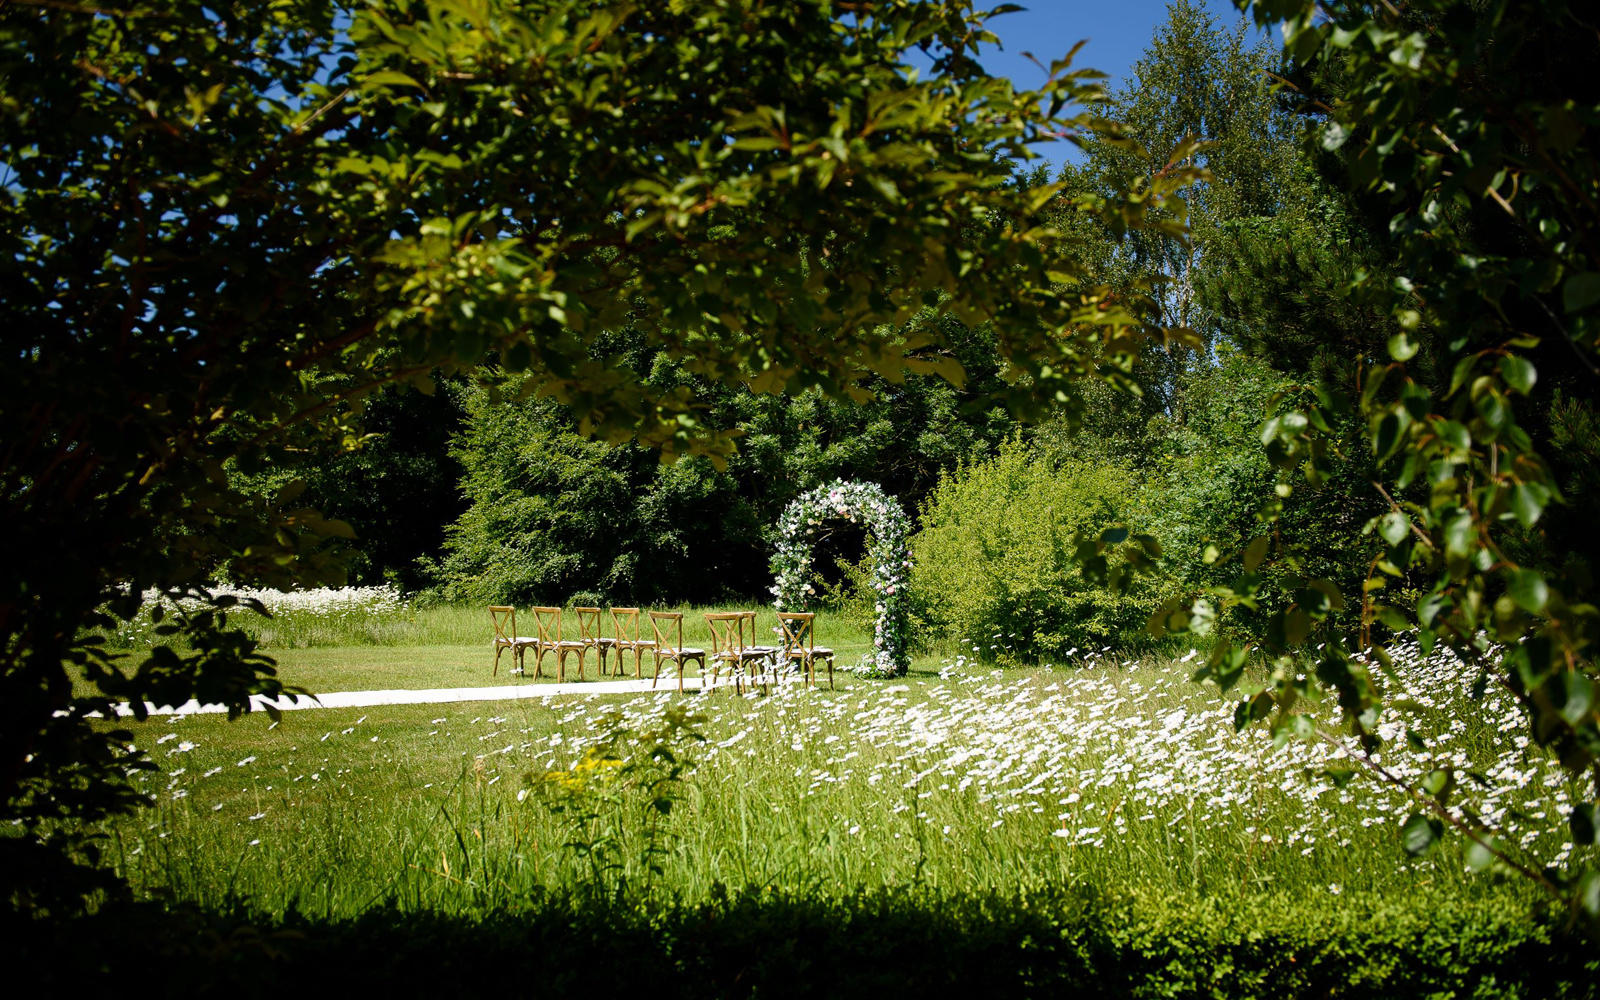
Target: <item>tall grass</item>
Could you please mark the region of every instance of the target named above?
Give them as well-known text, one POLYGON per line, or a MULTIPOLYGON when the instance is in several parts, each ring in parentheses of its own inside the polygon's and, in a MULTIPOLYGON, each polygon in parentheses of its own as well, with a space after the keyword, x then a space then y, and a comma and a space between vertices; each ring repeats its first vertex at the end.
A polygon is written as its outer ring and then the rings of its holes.
MULTIPOLYGON (((379 902, 473 914, 552 894, 659 894, 690 903, 715 899, 729 887, 833 897, 884 887, 934 893, 1017 890, 1074 884, 1185 898, 1231 899, 1261 892, 1313 897, 1333 906, 1343 897, 1495 899, 1525 907, 1536 895, 1522 881, 1468 875, 1459 844, 1410 860, 1398 847, 1397 822, 1410 807, 1403 792, 1359 778, 1343 786, 1328 777, 1352 757, 1337 740, 1275 746, 1261 731, 1232 732, 1232 705, 1188 681, 1182 663, 1090 661, 1070 670, 1001 673, 959 659, 925 684, 860 683, 835 693, 785 685, 769 696, 580 697, 494 709, 450 705, 287 714, 270 728, 259 718, 234 725, 196 717, 147 724, 138 738, 167 769, 146 783, 154 808, 108 828, 117 862, 141 891, 214 906, 239 893, 268 909, 348 916, 379 902), (694 764, 679 776, 662 778, 668 761, 694 764)), ((1445 666, 1419 657, 1406 668, 1417 717, 1393 725, 1434 726, 1452 756, 1490 779, 1461 803, 1502 821, 1508 836, 1553 865, 1564 862, 1566 847, 1539 818, 1560 813, 1571 795, 1562 771, 1520 742, 1508 702, 1469 703, 1445 666)), ((1390 772, 1421 774, 1439 762, 1386 752, 1390 772)))

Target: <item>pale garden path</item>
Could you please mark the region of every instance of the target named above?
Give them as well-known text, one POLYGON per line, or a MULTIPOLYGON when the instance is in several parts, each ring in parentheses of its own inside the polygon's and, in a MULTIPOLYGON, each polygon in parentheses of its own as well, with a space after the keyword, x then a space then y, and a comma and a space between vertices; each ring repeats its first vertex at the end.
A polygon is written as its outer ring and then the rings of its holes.
MULTIPOLYGON (((579 694, 634 694, 651 692, 651 681, 642 679, 537 684, 533 683, 493 687, 373 690, 323 693, 313 696, 286 695, 276 698, 257 695, 251 698, 251 711, 277 710, 284 711, 326 708, 351 708, 389 705, 511 700, 579 694)), ((154 716, 175 716, 226 713, 226 706, 216 703, 205 704, 191 700, 178 706, 146 704, 148 714, 154 716)), ((700 691, 702 686, 700 677, 685 677, 685 691, 700 691)), ((661 692, 677 691, 676 683, 664 681, 653 690, 661 692)), ((134 713, 128 704, 119 704, 116 709, 118 716, 130 716, 134 713)))

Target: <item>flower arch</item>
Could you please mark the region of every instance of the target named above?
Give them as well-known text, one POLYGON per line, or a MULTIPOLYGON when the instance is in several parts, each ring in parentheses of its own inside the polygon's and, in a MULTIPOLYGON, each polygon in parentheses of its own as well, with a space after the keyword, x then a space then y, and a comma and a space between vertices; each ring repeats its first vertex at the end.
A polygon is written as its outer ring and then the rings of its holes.
POLYGON ((811 590, 807 580, 816 535, 826 520, 838 517, 862 521, 868 532, 867 546, 873 569, 872 579, 876 594, 876 621, 873 652, 864 655, 860 667, 878 676, 899 676, 909 667, 906 583, 911 564, 907 541, 912 525, 897 501, 873 483, 837 480, 801 496, 787 508, 779 521, 779 543, 771 563, 777 581, 771 590, 778 611, 797 611, 806 608, 811 590))

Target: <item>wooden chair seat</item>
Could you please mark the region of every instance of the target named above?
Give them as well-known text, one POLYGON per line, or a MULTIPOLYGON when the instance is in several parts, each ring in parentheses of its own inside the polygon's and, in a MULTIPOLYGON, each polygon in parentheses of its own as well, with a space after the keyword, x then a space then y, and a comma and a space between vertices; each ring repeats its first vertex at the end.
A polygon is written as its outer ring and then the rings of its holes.
POLYGON ((538 646, 539 641, 536 636, 520 636, 516 634, 515 609, 510 606, 489 606, 494 632, 493 646, 495 653, 492 672, 492 676, 497 676, 499 657, 504 650, 510 649, 520 671, 523 666, 526 649, 538 646))
POLYGON ((581 639, 574 640, 562 638, 562 609, 555 607, 536 607, 532 609, 538 623, 539 641, 536 651, 536 677, 542 676, 542 659, 546 652, 554 653, 557 661, 558 671, 558 680, 564 682, 566 658, 574 652, 578 657, 578 678, 583 680, 584 654, 594 643, 581 639))
POLYGON ((651 649, 655 666, 652 688, 657 686, 663 661, 674 663, 677 667, 679 691, 684 690, 684 674, 686 661, 697 660, 703 674, 706 668, 706 652, 702 649, 683 646, 682 614, 675 612, 649 612, 654 639, 651 649), (669 634, 673 641, 668 641, 669 634), (664 624, 668 630, 663 631, 664 624))
POLYGON ((598 662, 598 671, 601 676, 605 676, 607 654, 615 646, 616 640, 602 635, 600 620, 601 612, 598 607, 575 607, 571 609, 578 623, 580 634, 579 640, 585 647, 596 651, 598 662))
POLYGON ((742 693, 742 681, 747 664, 756 664, 755 673, 762 677, 765 686, 766 671, 761 669, 762 665, 769 664, 773 667, 775 681, 777 647, 756 647, 746 642, 745 631, 747 624, 753 629, 755 612, 731 612, 727 613, 706 613, 705 617, 713 639, 712 671, 713 688, 722 664, 727 664, 735 681, 736 691, 742 693))
POLYGON ((778 617, 785 644, 784 655, 786 662, 798 662, 806 678, 808 685, 815 685, 815 665, 818 660, 824 660, 827 665, 830 690, 834 688, 833 674, 834 652, 832 648, 815 645, 814 613, 779 613, 778 617))
POLYGON ((642 677, 642 657, 646 651, 653 651, 657 645, 656 640, 640 638, 640 609, 636 607, 611 607, 609 612, 613 622, 615 638, 611 640, 616 650, 619 676, 624 674, 623 657, 626 652, 633 651, 635 664, 635 678, 642 677))

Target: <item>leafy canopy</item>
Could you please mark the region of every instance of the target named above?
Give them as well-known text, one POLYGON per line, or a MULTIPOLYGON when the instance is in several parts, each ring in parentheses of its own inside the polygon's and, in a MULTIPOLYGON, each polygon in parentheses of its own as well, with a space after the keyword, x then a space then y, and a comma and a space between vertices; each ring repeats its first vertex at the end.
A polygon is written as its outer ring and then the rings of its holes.
MULTIPOLYGON (((1037 210, 1058 191, 1012 183, 1012 162, 1041 140, 1096 131, 1094 76, 1060 61, 1040 90, 1024 92, 982 71, 976 48, 994 38, 970 0, 687 0, 639 5, 622 0, 132 1, 112 7, 18 0, 0 10, 0 396, 5 438, 0 507, 8 528, 0 558, 0 787, 7 821, 120 809, 125 741, 86 722, 110 698, 175 702, 195 694, 245 711, 250 693, 277 690, 270 664, 229 621, 227 600, 168 625, 170 643, 135 664, 106 654, 87 630, 134 611, 144 589, 197 593, 221 566, 246 583, 311 582, 338 575, 320 542, 349 528, 294 505, 293 490, 256 502, 231 484, 228 465, 257 470, 285 449, 317 448, 358 434, 360 401, 377 387, 477 365, 488 353, 573 411, 581 429, 678 450, 726 451, 687 389, 653 394, 611 360, 604 332, 625 322, 699 377, 768 391, 849 393, 871 373, 895 383, 909 370, 962 379, 939 316, 990 324, 1011 368, 1008 398, 1017 408, 1074 401, 1071 379, 1092 373, 1117 378, 1150 328, 1144 289, 1112 291, 1059 252, 1037 210), (926 78, 906 66, 912 49, 932 59, 926 78), (87 678, 90 697, 73 687, 67 664, 87 678)), ((1138 180, 1125 195, 1076 202, 1114 227, 1181 230, 1182 212, 1167 199, 1189 174, 1181 168, 1138 180)), ((32 838, 6 839, 5 851, 32 851, 32 838)))
POLYGON ((1395 273, 1357 272, 1354 293, 1390 303, 1394 330, 1381 353, 1353 358, 1350 380, 1333 378, 1292 398, 1289 410, 1265 422, 1261 438, 1280 473, 1279 495, 1322 484, 1356 458, 1345 452, 1340 427, 1357 425, 1377 471, 1371 485, 1379 513, 1366 525, 1369 565, 1358 594, 1308 572, 1302 539, 1279 533, 1281 506, 1263 510, 1263 531, 1237 554, 1233 581, 1159 610, 1153 623, 1158 631, 1185 631, 1209 617, 1214 607, 1255 607, 1267 565, 1299 579, 1292 603, 1274 613, 1254 642, 1221 641, 1201 673, 1229 688, 1238 681, 1250 646, 1272 657, 1272 676, 1239 705, 1239 725, 1266 718, 1284 736, 1311 731, 1302 698, 1318 680, 1335 689, 1353 732, 1375 749, 1389 661, 1381 640, 1391 631, 1416 630, 1425 650, 1446 642, 1477 668, 1476 685, 1502 684, 1523 702, 1537 743, 1551 749, 1585 790, 1566 819, 1575 850, 1567 867, 1545 869, 1469 811, 1452 808, 1451 794, 1465 776, 1444 753, 1416 792, 1421 808, 1404 824, 1407 849, 1426 852, 1448 824, 1472 838, 1468 858, 1479 867, 1520 871, 1593 919, 1600 916, 1600 872, 1595 866, 1600 794, 1600 703, 1594 657, 1600 614, 1587 561, 1559 561, 1540 537, 1562 490, 1551 464, 1558 441, 1547 415, 1564 398, 1592 412, 1600 341, 1600 175, 1591 140, 1600 122, 1600 90, 1591 71, 1600 52, 1585 8, 1557 1, 1536 4, 1434 0, 1402 6, 1257 0, 1252 9, 1259 23, 1283 22, 1297 87, 1322 123, 1316 141, 1340 163, 1350 186, 1385 212, 1395 273), (1359 634, 1338 628, 1338 610, 1359 606, 1359 634))

